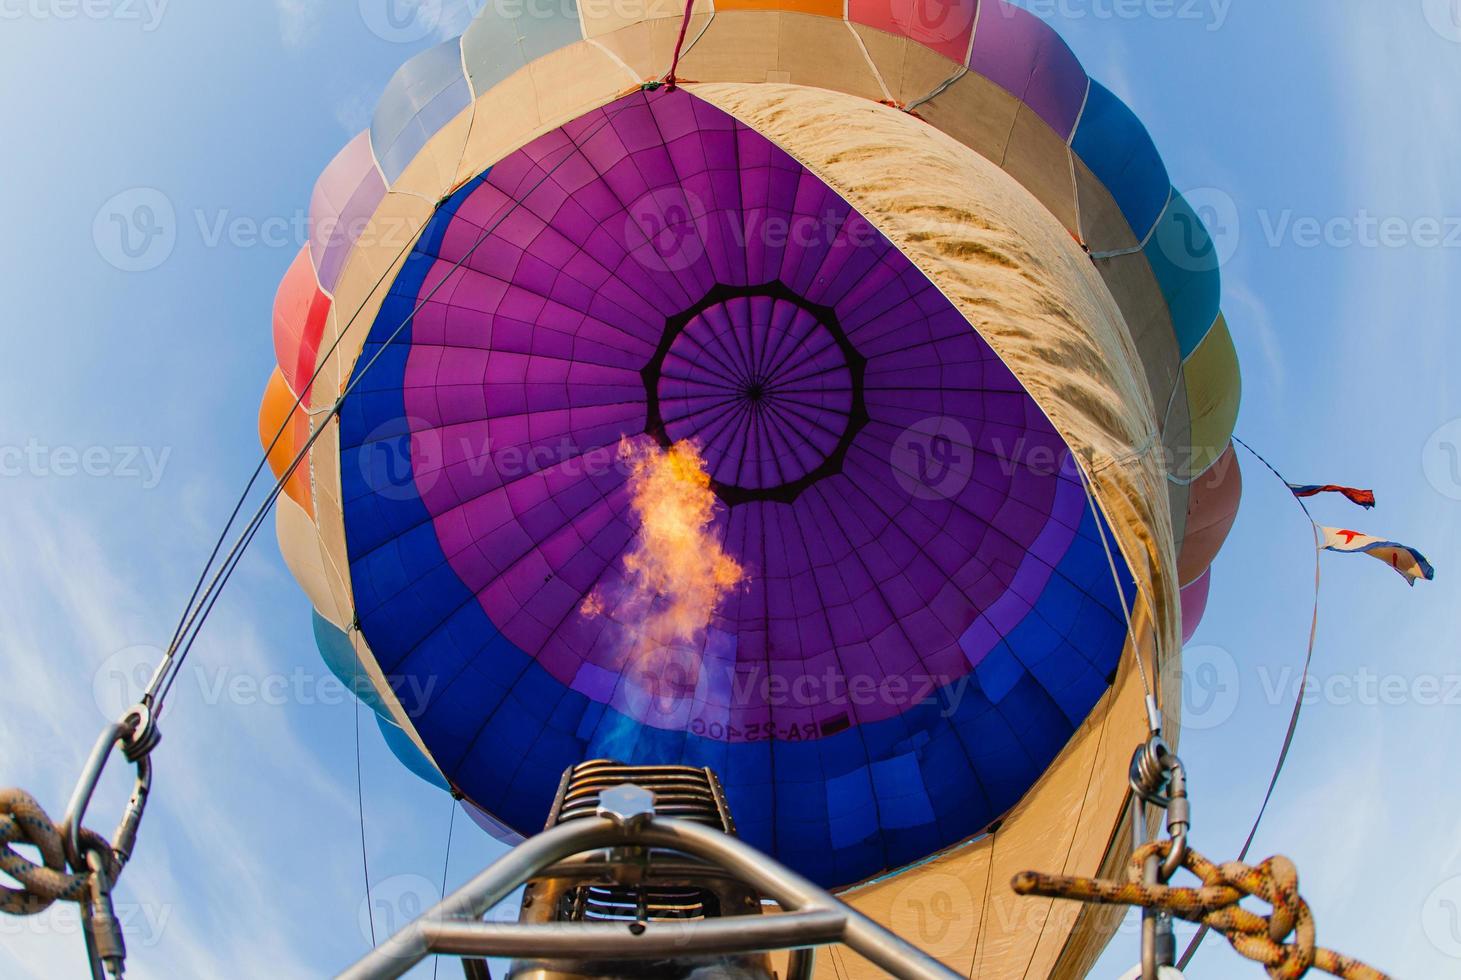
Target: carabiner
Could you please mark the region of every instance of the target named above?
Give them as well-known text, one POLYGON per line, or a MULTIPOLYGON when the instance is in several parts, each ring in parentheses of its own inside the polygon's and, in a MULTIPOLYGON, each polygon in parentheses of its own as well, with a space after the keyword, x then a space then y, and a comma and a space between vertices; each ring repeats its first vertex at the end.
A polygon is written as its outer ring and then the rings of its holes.
POLYGON ((144 705, 138 705, 127 712, 122 719, 106 728, 98 739, 77 783, 67 807, 60 828, 67 861, 76 873, 87 873, 89 866, 82 840, 82 829, 87 811, 105 767, 114 749, 119 746, 136 768, 136 778, 132 795, 111 841, 112 856, 119 870, 131 857, 151 786, 152 771, 150 753, 160 739, 150 709, 144 705))

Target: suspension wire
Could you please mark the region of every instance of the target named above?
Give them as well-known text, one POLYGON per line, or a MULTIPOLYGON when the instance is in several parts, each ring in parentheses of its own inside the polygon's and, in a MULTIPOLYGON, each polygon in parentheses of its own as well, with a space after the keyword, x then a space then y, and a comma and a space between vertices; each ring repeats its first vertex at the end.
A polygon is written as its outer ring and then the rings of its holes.
MULTIPOLYGON (((183 635, 187 622, 207 578, 236 520, 280 440, 291 425, 294 413, 302 406, 305 398, 322 375, 331 358, 352 328, 363 310, 363 305, 355 311, 323 354, 317 355, 315 368, 307 383, 303 385, 250 475, 214 543, 208 558, 199 574, 164 656, 149 684, 144 700, 150 699, 161 685, 164 668, 177 649, 183 635)), ((386 269, 377 279, 369 293, 374 294, 383 285, 401 257, 414 243, 408 241, 399 249, 386 269)), ((327 415, 320 425, 327 424, 331 416, 327 415)))
MULTIPOLYGON (((1145 694, 1149 722, 1154 722, 1156 717, 1152 714, 1155 704, 1155 696, 1135 632, 1133 614, 1119 572, 1114 553, 1107 535, 1103 511, 1095 493, 1093 476, 1087 472, 1082 460, 1073 450, 1070 455, 1075 462, 1077 473, 1096 521, 1097 529, 1113 580, 1129 637, 1133 645, 1133 654, 1145 694)), ((1154 660, 1157 654, 1154 630, 1154 660)), ((1141 594, 1140 586, 1136 583, 1137 593, 1141 594)), ((1135 585, 1135 574, 1132 578, 1135 585)))
POLYGON ((365 889, 370 936, 372 948, 377 947, 377 942, 374 921, 374 911, 366 839, 366 831, 363 798, 363 776, 361 760, 360 717, 361 702, 356 701, 353 707, 357 796, 357 808, 359 823, 362 866, 365 889))
MULTIPOLYGON (((574 156, 581 147, 629 106, 605 115, 595 128, 575 141, 563 158, 546 171, 527 191, 514 197, 509 206, 489 227, 485 227, 469 249, 423 297, 385 340, 378 351, 361 366, 272 487, 264 502, 257 508, 206 588, 196 586, 174 636, 145 693, 143 702, 150 702, 157 714, 216 602, 280 494, 363 378, 433 298, 516 209, 574 156)), ((201 586, 246 498, 267 463, 269 455, 290 424, 293 412, 303 402, 301 394, 258 464, 220 537, 198 582, 201 586)), ((323 370, 329 358, 364 308, 356 311, 318 365, 309 385, 302 386, 307 392, 323 370)), ((389 274, 389 270, 377 280, 377 290, 389 274)))
MULTIPOLYGON (((1235 434, 1232 440, 1253 456, 1284 484, 1286 489, 1303 511, 1314 534, 1315 554, 1314 599, 1308 641, 1298 695, 1294 704, 1280 751, 1260 807, 1236 861, 1241 862, 1246 860, 1274 794, 1294 741, 1303 706, 1303 693, 1306 689, 1316 645, 1321 583, 1322 555, 1320 528, 1303 499, 1293 495, 1289 481, 1266 459, 1235 434)), ((1179 959, 1177 967, 1184 971, 1211 928, 1205 924, 1200 927, 1179 959)))
MULTIPOLYGON (((456 795, 451 795, 450 799, 451 809, 441 879, 441 896, 445 898, 451 854, 455 820, 459 804, 456 795)), ((440 955, 433 957, 433 980, 436 980, 440 959, 440 955)))

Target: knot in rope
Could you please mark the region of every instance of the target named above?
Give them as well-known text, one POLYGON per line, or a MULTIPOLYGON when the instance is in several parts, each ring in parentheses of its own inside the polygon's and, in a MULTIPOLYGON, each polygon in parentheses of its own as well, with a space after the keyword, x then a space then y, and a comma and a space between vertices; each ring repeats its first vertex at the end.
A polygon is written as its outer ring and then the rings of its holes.
POLYGON ((1297 868, 1283 856, 1272 857, 1255 867, 1237 861, 1218 865, 1189 848, 1181 865, 1201 880, 1202 887, 1177 887, 1144 883, 1144 865, 1150 857, 1167 858, 1173 842, 1161 841, 1144 845, 1134 853, 1124 881, 1023 872, 1014 878, 1011 886, 1019 895, 1158 909, 1190 922, 1204 924, 1225 936, 1239 954, 1264 966, 1273 980, 1296 980, 1314 969, 1348 980, 1389 980, 1387 975, 1357 960, 1317 945, 1315 924, 1311 911, 1299 892, 1297 868), (1272 913, 1264 917, 1238 904, 1250 896, 1270 905, 1272 913))
MULTIPOLYGON (((89 896, 92 873, 68 873, 61 832, 34 798, 19 789, 0 790, 0 871, 23 886, 20 890, 0 886, 0 912, 21 916, 37 915, 57 901, 81 902, 89 896), (13 845, 32 845, 40 852, 42 863, 38 865, 15 850, 13 845)), ((106 839, 91 831, 82 828, 80 835, 83 853, 102 855, 104 871, 113 881, 121 868, 106 839)))

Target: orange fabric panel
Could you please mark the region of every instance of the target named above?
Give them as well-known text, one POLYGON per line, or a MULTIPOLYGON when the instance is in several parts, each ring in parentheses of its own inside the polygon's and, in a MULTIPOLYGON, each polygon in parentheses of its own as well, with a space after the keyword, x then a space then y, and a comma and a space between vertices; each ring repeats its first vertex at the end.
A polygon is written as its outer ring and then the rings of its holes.
POLYGON ((1224 543, 1236 519, 1242 492, 1242 476, 1234 447, 1230 444, 1220 459, 1206 472, 1191 484, 1186 532, 1178 562, 1179 581, 1184 586, 1194 583, 1209 567, 1224 543))
POLYGON ((839 0, 720 0, 716 4, 716 11, 743 10, 755 10, 759 11, 776 10, 811 14, 839 18, 843 16, 843 3, 839 0))
MULTIPOLYGON (((262 447, 274 446, 268 453, 269 466, 276 478, 281 477, 310 436, 309 416, 304 408, 295 406, 296 396, 290 389, 281 370, 276 368, 269 380, 260 409, 259 420, 259 433, 262 447)), ((284 489, 288 497, 298 503, 313 519, 314 513, 307 457, 290 478, 284 489)))
POLYGON ((303 386, 307 386, 314 373, 320 342, 330 310, 330 300, 319 287, 308 246, 298 254, 282 280, 276 294, 273 313, 273 333, 276 356, 286 382, 297 395, 303 386))

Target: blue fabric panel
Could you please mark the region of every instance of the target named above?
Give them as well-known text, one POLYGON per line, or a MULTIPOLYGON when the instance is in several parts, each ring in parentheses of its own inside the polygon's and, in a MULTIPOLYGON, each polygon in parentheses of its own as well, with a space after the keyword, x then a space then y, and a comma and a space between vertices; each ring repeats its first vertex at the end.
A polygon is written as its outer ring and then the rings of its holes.
POLYGON ((442 127, 471 103, 471 90, 463 71, 459 39, 453 39, 421 53, 402 66, 388 84, 377 106, 371 128, 372 147, 388 183, 393 185, 422 148, 442 127))
POLYGON ((421 752, 404 730, 377 714, 378 725, 388 747, 398 760, 411 772, 432 785, 444 790, 449 790, 450 786, 442 775, 421 752))
POLYGON ((1201 218, 1184 197, 1174 193, 1145 252, 1168 304, 1181 356, 1185 360, 1199 346, 1217 320, 1221 301, 1221 280, 1217 250, 1201 218))
MULTIPOLYGON (((373 650, 393 650, 391 663, 380 663, 451 784, 522 834, 541 829, 563 769, 589 758, 608 757, 631 763, 685 763, 712 766, 720 775, 743 838, 826 885, 844 884, 874 876, 979 833, 1018 802, 1063 748, 1114 672, 1125 637, 1118 593, 1101 542, 1101 519, 1090 509, 1034 607, 978 669, 899 715, 806 741, 728 742, 647 727, 572 690, 503 636, 449 567, 414 488, 409 452, 395 440, 404 434, 404 358, 383 356, 371 370, 371 382, 348 397, 340 419, 345 523, 360 625, 373 650), (403 680, 420 688, 413 697, 403 680)), ((412 311, 388 302, 372 329, 365 349, 380 351, 412 311)), ((434 261, 424 254, 408 263, 393 289, 397 296, 414 296, 434 261)), ((440 243, 440 220, 427 229, 420 249, 440 243)), ((1136 590, 1122 564, 1122 590, 1130 600, 1136 590)), ((395 343, 410 343, 408 322, 395 343)))
POLYGON ((1136 115, 1114 94, 1093 79, 1085 107, 1071 147, 1091 171, 1109 190, 1138 240, 1144 240, 1160 215, 1169 195, 1170 178, 1152 139, 1136 115))
POLYGON ((326 665, 333 675, 363 702, 379 714, 385 711, 381 698, 368 678, 347 635, 321 616, 317 611, 312 610, 313 630, 317 647, 326 665))
POLYGON ((532 61, 582 39, 577 0, 566 0, 560 3, 529 5, 514 9, 510 5, 486 4, 461 39, 468 76, 478 97, 532 61))

